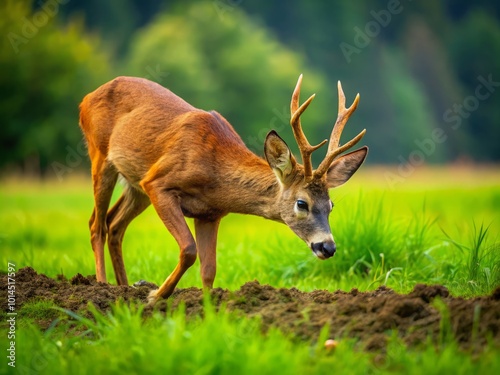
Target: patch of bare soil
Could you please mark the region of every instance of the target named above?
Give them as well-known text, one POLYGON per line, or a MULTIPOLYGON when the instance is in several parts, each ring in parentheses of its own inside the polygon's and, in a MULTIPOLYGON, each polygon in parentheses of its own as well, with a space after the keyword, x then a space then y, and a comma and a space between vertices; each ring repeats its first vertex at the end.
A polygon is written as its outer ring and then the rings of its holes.
MULTIPOLYGON (((224 304, 227 310, 251 317, 260 316, 264 331, 273 325, 301 340, 312 341, 317 339, 322 327, 328 323, 331 337, 354 337, 359 339, 365 349, 372 351, 383 351, 391 330, 396 330, 405 343, 411 346, 417 346, 431 337, 435 340, 439 337, 441 314, 432 302, 437 296, 443 301, 449 312, 449 328, 461 347, 479 350, 490 339, 500 345, 500 287, 489 296, 467 299, 451 296, 445 286, 435 285, 431 286, 418 284, 410 294, 399 294, 388 288, 381 287, 371 292, 359 292, 356 288, 349 292, 317 290, 310 292, 302 292, 296 289, 279 289, 253 281, 245 284, 238 290, 233 292, 217 288, 211 292, 212 301, 217 308, 224 304)), ((117 299, 145 303, 148 293, 154 285, 150 284, 138 287, 126 286, 114 286, 96 282, 94 275, 86 277, 79 274, 68 280, 63 277, 54 280, 28 267, 19 270, 16 275, 16 305, 18 312, 26 302, 41 300, 51 301, 62 308, 79 313, 86 310, 88 303, 92 302, 99 310, 106 311, 117 299)), ((197 288, 177 289, 167 302, 162 300, 155 308, 161 310, 176 309, 181 303, 185 303, 187 316, 203 315, 203 292, 197 288)), ((0 275, 0 299, 7 302, 7 275, 0 275)), ((47 326, 51 323, 41 321, 41 327, 47 326)), ((145 309, 145 316, 152 311, 145 309)))

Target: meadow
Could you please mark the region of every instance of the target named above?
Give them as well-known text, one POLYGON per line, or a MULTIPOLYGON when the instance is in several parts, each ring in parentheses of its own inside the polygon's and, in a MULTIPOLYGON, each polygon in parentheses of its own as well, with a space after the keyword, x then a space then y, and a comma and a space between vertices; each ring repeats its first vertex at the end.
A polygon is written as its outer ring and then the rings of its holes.
MULTIPOLYGON (((326 290, 374 290, 383 285, 402 293, 408 293, 419 283, 444 285, 455 296, 469 297, 487 295, 500 285, 500 172, 494 167, 448 167, 420 169, 395 184, 388 180, 388 169, 372 167, 362 169, 345 185, 330 192, 335 205, 330 220, 338 251, 333 259, 321 261, 314 257, 308 247, 284 225, 249 216, 231 215, 223 219, 219 233, 215 287, 236 290, 252 279, 277 288, 296 288, 303 291, 326 290)), ((354 339, 343 338, 333 353, 324 350, 323 344, 328 332, 322 332, 317 343, 303 342, 276 329, 261 333, 259 319, 237 317, 231 312, 215 312, 207 301, 203 319, 187 319, 182 309, 165 316, 158 313, 145 320, 141 317, 142 306, 119 303, 108 313, 93 310, 92 318, 52 309, 40 301, 23 307, 17 323, 17 370, 26 373, 110 373, 157 373, 165 371, 202 374, 229 373, 371 373, 500 373, 498 343, 491 342, 479 352, 463 352, 451 336, 442 340, 438 346, 431 342, 419 348, 407 348, 394 334, 383 357, 361 350, 354 339), (36 325, 39 315, 50 311, 58 319, 46 330, 36 325), (70 321, 81 329, 66 330, 70 321)), ((76 174, 62 181, 39 181, 10 178, 3 180, 0 189, 0 239, 2 270, 6 270, 8 262, 14 263, 17 269, 28 266, 50 277, 95 274, 87 224, 93 205, 90 179, 76 174)), ((129 281, 134 282, 142 279, 160 284, 174 268, 178 259, 177 245, 151 207, 130 225, 124 239, 124 255, 129 281)), ((198 262, 182 278, 178 288, 201 287, 198 262)), ((115 282, 109 257, 107 261, 107 280, 115 282)), ((2 314, 2 343, 6 338, 6 317, 2 314)), ((2 361, 0 373, 14 371, 2 361)))

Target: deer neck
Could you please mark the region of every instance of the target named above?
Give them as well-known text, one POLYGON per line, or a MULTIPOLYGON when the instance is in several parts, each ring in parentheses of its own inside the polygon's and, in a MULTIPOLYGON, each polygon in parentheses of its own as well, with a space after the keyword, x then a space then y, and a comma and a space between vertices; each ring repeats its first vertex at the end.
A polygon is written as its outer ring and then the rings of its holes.
POLYGON ((237 186, 237 189, 228 189, 226 199, 231 207, 231 212, 260 216, 275 221, 282 222, 279 207, 279 199, 281 192, 281 187, 274 174, 266 161, 251 153, 251 156, 247 155, 244 161, 240 161, 236 167, 231 169, 229 176, 231 186, 237 186))

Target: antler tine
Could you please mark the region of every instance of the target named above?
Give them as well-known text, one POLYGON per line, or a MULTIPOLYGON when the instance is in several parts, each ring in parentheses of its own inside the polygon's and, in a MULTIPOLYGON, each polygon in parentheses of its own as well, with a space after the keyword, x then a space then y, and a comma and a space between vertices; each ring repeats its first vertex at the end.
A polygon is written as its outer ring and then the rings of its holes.
POLYGON ((340 81, 338 81, 338 94, 339 98, 338 113, 337 119, 331 134, 327 155, 318 168, 314 173, 315 177, 320 177, 325 174, 333 161, 338 155, 349 149, 359 142, 366 132, 366 128, 355 137, 344 145, 340 147, 340 138, 344 128, 348 120, 357 107, 360 99, 359 92, 355 98, 352 105, 348 108, 345 107, 345 95, 340 81))
POLYGON ((357 108, 359 101, 359 94, 357 94, 354 100, 352 105, 348 108, 345 107, 346 98, 340 81, 338 81, 338 94, 339 98, 338 111, 338 116, 331 135, 329 144, 328 151, 332 151, 334 149, 338 147, 340 140, 341 135, 346 124, 349 118, 352 114, 357 108))
POLYGON ((299 108, 299 99, 302 80, 302 73, 298 80, 291 99, 291 118, 290 123, 297 143, 300 151, 304 168, 305 180, 308 181, 312 180, 313 174, 312 169, 311 154, 316 150, 325 144, 327 140, 322 141, 321 143, 315 146, 311 146, 303 132, 300 121, 300 117, 315 97, 315 94, 311 95, 299 108))

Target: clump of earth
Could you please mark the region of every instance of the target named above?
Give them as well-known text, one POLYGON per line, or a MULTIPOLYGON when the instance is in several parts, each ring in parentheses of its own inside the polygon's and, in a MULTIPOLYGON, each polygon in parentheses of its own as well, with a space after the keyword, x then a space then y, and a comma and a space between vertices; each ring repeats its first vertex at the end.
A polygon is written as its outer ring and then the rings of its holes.
MULTIPOLYGON (((329 325, 331 338, 351 337, 359 339, 360 345, 367 351, 383 351, 392 332, 397 331, 399 337, 409 346, 414 347, 427 341, 429 337, 435 340, 439 337, 441 319, 449 319, 448 328, 461 348, 479 350, 490 340, 500 345, 500 287, 490 295, 467 299, 452 296, 444 286, 417 284, 409 294, 400 294, 383 286, 374 291, 364 292, 353 289, 349 292, 319 290, 304 292, 294 289, 277 288, 254 281, 245 284, 235 291, 216 288, 211 291, 212 302, 217 310, 223 304, 226 310, 250 317, 260 316, 263 332, 272 327, 277 327, 298 340, 316 342, 325 323, 329 325), (437 297, 442 301, 440 309, 434 302, 437 297), (442 317, 440 311, 448 310, 447 317, 442 317)), ((107 311, 118 299, 128 302, 145 304, 150 290, 157 286, 149 283, 139 286, 116 286, 96 282, 95 276, 83 276, 78 274, 69 280, 61 276, 54 280, 27 266, 16 273, 16 308, 19 312, 27 302, 44 300, 79 314, 87 312, 89 302, 93 303, 100 311, 107 311)), ((168 303, 162 300, 154 308, 161 311, 177 309, 181 304, 185 304, 185 312, 188 317, 203 315, 203 291, 198 288, 176 289, 168 303)), ((0 299, 7 302, 7 275, 0 275, 0 299)), ((43 330, 53 322, 49 319, 36 321, 43 330)), ((145 308, 144 313, 146 319, 153 309, 145 308)))

